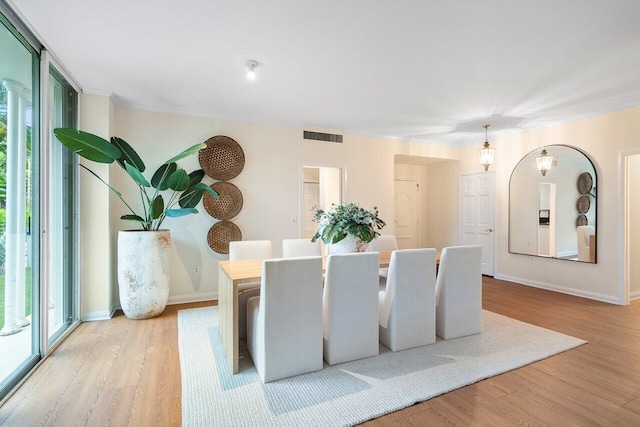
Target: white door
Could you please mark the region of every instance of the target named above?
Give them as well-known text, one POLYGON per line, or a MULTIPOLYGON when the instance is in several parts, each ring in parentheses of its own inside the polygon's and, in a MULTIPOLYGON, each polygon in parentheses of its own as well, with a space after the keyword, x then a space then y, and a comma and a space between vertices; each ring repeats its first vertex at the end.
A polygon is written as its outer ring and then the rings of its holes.
POLYGON ((460 185, 460 245, 480 245, 482 249, 482 275, 494 276, 494 190, 494 175, 490 172, 461 176, 460 185))
POLYGON ((394 218, 395 217, 394 231, 399 249, 410 249, 418 247, 418 183, 414 181, 395 180, 395 194, 394 198, 395 206, 394 218))

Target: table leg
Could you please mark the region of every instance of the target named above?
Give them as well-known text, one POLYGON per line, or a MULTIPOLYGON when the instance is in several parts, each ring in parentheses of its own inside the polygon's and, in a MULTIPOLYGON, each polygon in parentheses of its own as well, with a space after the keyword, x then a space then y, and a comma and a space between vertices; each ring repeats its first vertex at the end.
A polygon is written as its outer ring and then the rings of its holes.
POLYGON ((221 267, 219 267, 218 282, 218 289, 219 325, 218 330, 226 357, 232 374, 236 374, 238 370, 239 342, 237 310, 238 299, 237 290, 237 284, 234 285, 231 279, 221 267))

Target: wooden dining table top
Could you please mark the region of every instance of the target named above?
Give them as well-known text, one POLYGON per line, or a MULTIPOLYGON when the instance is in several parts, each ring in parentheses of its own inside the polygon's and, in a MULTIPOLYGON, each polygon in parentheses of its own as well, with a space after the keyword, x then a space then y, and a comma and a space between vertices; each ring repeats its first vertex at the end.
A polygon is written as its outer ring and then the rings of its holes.
MULTIPOLYGON (((260 279, 262 272, 263 259, 251 259, 249 260, 221 261, 219 262, 220 266, 233 281, 241 282, 260 279)), ((392 251, 379 251, 379 266, 382 268, 389 266, 392 251)), ((327 256, 322 256, 323 266, 323 272, 326 268, 327 256)), ((436 256, 436 263, 439 263, 440 259, 440 251, 437 251, 436 256)))

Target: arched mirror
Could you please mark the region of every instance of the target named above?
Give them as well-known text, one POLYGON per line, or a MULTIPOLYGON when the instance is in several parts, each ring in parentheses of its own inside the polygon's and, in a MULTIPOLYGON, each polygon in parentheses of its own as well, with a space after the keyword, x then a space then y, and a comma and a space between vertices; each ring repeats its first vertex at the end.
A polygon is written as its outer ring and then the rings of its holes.
POLYGON ((582 152, 572 147, 561 145, 550 145, 531 152, 521 159, 512 172, 509 190, 509 252, 513 253, 592 263, 596 263, 597 176, 595 168, 589 158, 582 152))

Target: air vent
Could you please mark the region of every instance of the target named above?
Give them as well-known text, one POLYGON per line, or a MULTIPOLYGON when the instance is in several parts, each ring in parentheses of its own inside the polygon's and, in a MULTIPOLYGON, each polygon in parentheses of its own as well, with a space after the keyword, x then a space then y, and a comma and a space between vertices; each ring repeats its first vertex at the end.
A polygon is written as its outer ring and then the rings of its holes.
POLYGON ((326 133, 310 131, 303 131, 303 138, 307 140, 311 140, 331 142, 338 143, 343 143, 343 135, 326 133))

